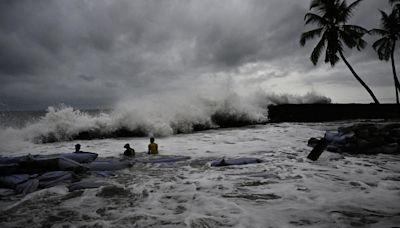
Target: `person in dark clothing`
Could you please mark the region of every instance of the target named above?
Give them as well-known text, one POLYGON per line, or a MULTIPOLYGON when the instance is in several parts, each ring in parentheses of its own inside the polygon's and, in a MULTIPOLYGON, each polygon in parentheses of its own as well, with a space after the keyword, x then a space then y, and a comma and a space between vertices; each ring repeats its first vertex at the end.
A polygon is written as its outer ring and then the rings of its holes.
POLYGON ((132 148, 131 148, 129 144, 125 144, 124 148, 127 150, 124 151, 124 155, 127 156, 135 156, 135 150, 132 148))
POLYGON ((76 144, 75 147, 75 153, 78 153, 82 151, 80 151, 81 145, 80 144, 76 144))

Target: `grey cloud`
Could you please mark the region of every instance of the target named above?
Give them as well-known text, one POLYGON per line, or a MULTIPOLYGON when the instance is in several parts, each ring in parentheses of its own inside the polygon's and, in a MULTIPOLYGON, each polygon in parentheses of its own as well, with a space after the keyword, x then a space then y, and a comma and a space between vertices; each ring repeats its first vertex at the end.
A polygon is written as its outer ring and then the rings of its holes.
MULTIPOLYGON (((164 1, 152 0, 124 0, 118 1, 96 0, 76 0, 62 1, 40 0, 2 0, 0 6, 0 103, 5 103, 11 107, 19 107, 31 103, 43 105, 60 102, 110 104, 128 91, 139 93, 148 93, 152 88, 167 89, 165 85, 204 75, 234 72, 236 75, 245 64, 253 64, 255 68, 267 64, 272 68, 266 78, 285 77, 292 72, 303 74, 305 84, 307 75, 315 75, 315 70, 323 64, 314 67, 308 59, 313 47, 313 42, 303 48, 299 46, 299 35, 308 28, 304 26, 303 18, 308 9, 309 0, 251 0, 247 1, 237 0, 225 1, 205 0, 199 1, 191 0, 187 1, 175 0, 164 1), (25 88, 25 92, 15 92, 20 88, 25 88)), ((376 9, 388 7, 385 1, 365 0, 354 14, 354 23, 360 23, 369 28, 376 27, 379 16, 376 9)), ((376 54, 370 48, 362 53, 347 51, 350 61, 356 65, 375 60, 376 54)), ((364 72, 366 78, 373 78, 376 73, 374 66, 369 65, 370 72, 364 72)), ((389 78, 382 81, 372 80, 375 84, 389 84, 389 78)), ((327 82, 336 80, 333 75, 322 78, 327 82)), ((259 79, 249 79, 248 83, 256 83, 262 81, 261 75, 259 79)), ((379 74, 387 74, 389 70, 379 70, 379 74)), ((347 83, 340 78, 337 83, 347 83)))

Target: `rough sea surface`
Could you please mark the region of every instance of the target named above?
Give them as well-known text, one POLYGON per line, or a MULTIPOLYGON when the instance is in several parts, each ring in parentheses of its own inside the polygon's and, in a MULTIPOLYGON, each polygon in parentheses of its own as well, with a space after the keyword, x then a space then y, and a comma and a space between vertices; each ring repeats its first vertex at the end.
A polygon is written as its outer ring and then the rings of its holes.
MULTIPOLYGON (((136 164, 131 168, 119 171, 116 176, 99 178, 110 186, 71 192, 63 185, 42 190, 23 196, 3 196, 0 200, 0 227, 191 227, 195 228, 220 227, 400 227, 400 157, 395 155, 353 155, 324 152, 316 163, 305 159, 311 148, 307 147, 307 140, 311 137, 321 137, 326 130, 333 130, 351 122, 336 122, 315 124, 296 124, 290 123, 259 125, 251 127, 209 130, 195 133, 168 136, 156 139, 161 155, 180 155, 191 156, 190 160, 176 163, 160 164, 136 164), (222 157, 230 158, 243 157, 253 157, 263 159, 263 163, 239 166, 219 167, 210 167, 210 161, 222 157)), ((80 140, 43 144, 25 143, 24 147, 16 151, 5 149, 1 152, 1 156, 12 156, 29 154, 48 154, 72 151, 74 144, 81 143, 83 151, 97 152, 101 157, 119 156, 125 143, 130 143, 137 152, 144 152, 148 143, 148 138, 117 138, 116 139, 80 140)))

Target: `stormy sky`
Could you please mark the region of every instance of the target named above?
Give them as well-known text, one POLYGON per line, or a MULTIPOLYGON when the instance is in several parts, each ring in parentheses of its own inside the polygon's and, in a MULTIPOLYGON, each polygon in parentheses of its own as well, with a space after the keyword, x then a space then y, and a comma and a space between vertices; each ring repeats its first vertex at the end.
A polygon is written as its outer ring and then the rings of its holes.
MULTIPOLYGON (((334 68, 321 62, 314 67, 308 58, 317 40, 309 42, 304 48, 299 45, 299 35, 313 27, 305 27, 303 18, 308 9, 310 0, 70 0, 1 0, 0 5, 0 110, 43 109, 50 105, 61 103, 80 108, 108 108, 125 96, 143 97, 149 94, 159 94, 184 89, 190 91, 209 84, 226 81, 241 93, 259 90, 276 93, 304 94, 311 91, 330 97, 333 102, 371 102, 370 97, 353 77, 342 61, 334 68)), ((367 37, 369 45, 364 51, 346 50, 345 54, 356 70, 372 89, 382 102, 394 102, 393 80, 390 62, 380 62, 370 46, 377 37, 367 37)), ((349 23, 361 25, 368 29, 379 27, 380 16, 378 9, 389 10, 386 0, 364 0, 349 23)), ((395 57, 400 59, 398 48, 395 57)))

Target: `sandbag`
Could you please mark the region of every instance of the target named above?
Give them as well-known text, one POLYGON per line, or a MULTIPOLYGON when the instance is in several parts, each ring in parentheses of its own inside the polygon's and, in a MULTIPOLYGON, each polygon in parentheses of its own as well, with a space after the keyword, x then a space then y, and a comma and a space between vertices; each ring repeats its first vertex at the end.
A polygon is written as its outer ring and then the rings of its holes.
POLYGON ((30 173, 39 173, 53 171, 68 171, 83 172, 89 169, 79 163, 64 157, 29 157, 25 160, 20 162, 19 165, 30 173))
POLYGON ((132 163, 130 161, 114 159, 106 159, 102 160, 97 160, 87 164, 88 169, 91 171, 103 171, 118 170, 127 168, 132 167, 132 163))
POLYGON ((66 158, 74 161, 80 163, 88 163, 93 161, 98 157, 98 153, 86 152, 76 152, 72 153, 53 154, 45 155, 29 155, 13 157, 0 157, 0 164, 4 164, 19 163, 25 161, 30 158, 38 159, 42 159, 60 157, 66 158))
POLYGON ((103 171, 89 171, 89 173, 99 177, 113 177, 117 175, 116 172, 115 172, 112 170, 105 170, 103 171))
POLYGON ((30 179, 25 182, 19 184, 14 188, 17 193, 20 194, 26 195, 27 194, 36 191, 39 187, 39 181, 36 179, 30 179))
POLYGON ((149 163, 153 164, 158 163, 169 163, 183 161, 191 159, 191 157, 187 156, 159 156, 155 157, 149 157, 146 159, 137 159, 136 162, 145 163, 149 163))
POLYGON ((9 157, 1 157, 0 155, 0 164, 6 164, 19 163, 21 161, 26 159, 29 155, 24 155, 26 156, 9 157))
POLYGON ((67 158, 71 160, 75 161, 79 163, 89 163, 95 160, 98 156, 98 154, 97 153, 87 152, 73 152, 75 153, 70 153, 60 154, 61 157, 67 158))
POLYGON ((211 166, 214 167, 228 166, 235 165, 242 165, 258 163, 264 162, 260 159, 256 158, 245 158, 227 159, 223 159, 225 158, 217 160, 211 162, 211 166))
POLYGON ((1 176, 0 179, 0 186, 5 188, 12 189, 18 194, 27 194, 33 192, 37 190, 39 186, 39 181, 35 179, 30 179, 30 175, 24 174, 18 174, 20 175, 1 176))
POLYGON ((16 175, 0 176, 0 185, 1 187, 10 188, 14 189, 18 184, 25 182, 30 178, 30 175, 26 174, 14 174, 16 175))
POLYGON ((42 188, 47 188, 55 186, 62 183, 70 182, 76 179, 72 171, 54 171, 52 172, 48 172, 41 175, 36 178, 39 182, 39 187, 42 188))
POLYGON ((15 163, 11 163, 9 164, 0 164, 0 176, 16 174, 23 173, 19 164, 15 163))
POLYGON ((0 187, 6 187, 4 188, 14 189, 18 193, 27 194, 35 191, 39 189, 47 188, 55 186, 59 184, 66 183, 76 180, 75 176, 74 176, 73 172, 69 171, 52 171, 54 172, 49 172, 42 174, 35 174, 33 175, 23 174, 4 176, 0 176, 0 187))
POLYGON ((109 185, 108 183, 104 182, 99 182, 91 180, 84 180, 82 181, 76 182, 69 185, 67 187, 70 192, 83 189, 97 188, 102 186, 109 185))

